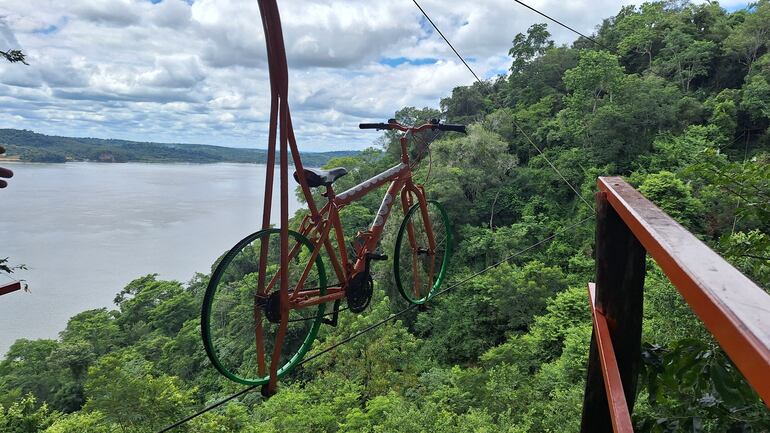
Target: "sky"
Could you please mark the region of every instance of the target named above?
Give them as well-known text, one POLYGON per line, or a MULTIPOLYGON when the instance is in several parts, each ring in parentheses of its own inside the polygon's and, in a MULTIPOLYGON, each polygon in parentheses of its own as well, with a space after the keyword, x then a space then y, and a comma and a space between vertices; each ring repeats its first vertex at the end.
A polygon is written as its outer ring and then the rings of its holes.
MULTIPOLYGON (((3 0, 0 4, 0 50, 23 49, 30 66, 0 62, 0 128, 19 128, 54 135, 266 148, 269 109, 269 88, 263 32, 256 0, 3 0)), ((378 134, 357 129, 358 122, 384 122, 403 106, 438 107, 440 99, 449 95, 454 87, 473 83, 474 79, 425 20, 411 0, 366 1, 356 0, 278 0, 290 68, 289 102, 300 151, 358 150, 370 146, 378 134)), ((504 74, 511 63, 507 53, 516 34, 545 19, 511 0, 421 0, 420 4, 481 78, 504 74)), ((589 35, 602 20, 617 13, 623 5, 640 3, 626 0, 524 0, 528 4, 589 35)), ((549 22, 549 30, 557 43, 571 43, 577 36, 549 22)), ((727 0, 720 3, 729 11, 744 7, 745 1, 727 0)))

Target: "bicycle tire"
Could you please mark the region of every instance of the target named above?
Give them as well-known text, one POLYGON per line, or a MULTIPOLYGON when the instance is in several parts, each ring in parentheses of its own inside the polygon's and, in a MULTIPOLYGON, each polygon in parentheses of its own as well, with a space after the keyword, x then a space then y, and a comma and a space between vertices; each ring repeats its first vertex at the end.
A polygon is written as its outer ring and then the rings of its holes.
MULTIPOLYGON (((227 347, 227 342, 217 341, 223 337, 212 330, 212 316, 216 310, 217 294, 230 289, 233 284, 241 283, 248 278, 256 278, 255 272, 250 273, 244 272, 240 280, 230 281, 230 287, 223 279, 238 255, 244 252, 248 253, 248 249, 254 250, 253 244, 257 241, 268 240, 268 246, 271 242, 270 236, 274 235, 275 243, 279 245, 280 230, 272 228, 255 232, 238 242, 224 255, 212 274, 204 296, 201 315, 201 330, 204 347, 208 357, 217 371, 229 379, 244 385, 263 385, 269 382, 269 367, 264 377, 257 374, 248 377, 226 364, 220 351, 229 350, 237 355, 237 348, 227 347)), ((310 311, 310 316, 305 320, 310 324, 305 331, 299 331, 305 334, 297 350, 290 354, 281 354, 282 359, 288 359, 278 368, 277 376, 282 377, 294 368, 299 363, 310 348, 318 332, 325 310, 325 304, 319 304, 317 308, 309 307, 303 310, 290 310, 290 314, 299 311, 310 311)), ((325 295, 326 277, 323 263, 319 254, 315 261, 318 287, 321 295, 325 295)), ((311 254, 314 246, 308 239, 299 233, 289 230, 289 238, 300 245, 300 250, 304 249, 311 254)), ((277 269, 268 262, 266 266, 266 273, 277 269)), ((273 355, 265 350, 265 362, 273 355)), ((252 337, 252 346, 256 345, 256 337, 252 337)), ((242 288, 235 288, 235 292, 242 291, 242 288)), ((266 320, 263 313, 260 320, 266 320)), ((294 324, 288 322, 287 327, 294 324)), ((243 351, 251 350, 243 347, 243 351)), ((287 339, 289 333, 287 328, 287 339)))
POLYGON ((422 239, 415 239, 418 244, 415 249, 409 240, 404 240, 405 234, 408 238, 408 229, 411 222, 416 238, 427 233, 420 233, 421 230, 425 232, 425 225, 419 203, 414 204, 407 212, 402 222, 397 235, 393 262, 395 279, 397 288, 404 299, 413 304, 420 305, 428 301, 442 284, 445 277, 451 253, 452 241, 450 222, 445 209, 436 201, 429 199, 426 203, 436 243, 433 266, 433 284, 428 283, 423 287, 415 281, 415 276, 420 274, 419 268, 415 273, 416 256, 419 256, 419 248, 427 248, 427 236, 422 239), (412 261, 412 270, 405 268, 409 264, 404 261, 412 261), (411 288, 406 286, 411 283, 411 288))

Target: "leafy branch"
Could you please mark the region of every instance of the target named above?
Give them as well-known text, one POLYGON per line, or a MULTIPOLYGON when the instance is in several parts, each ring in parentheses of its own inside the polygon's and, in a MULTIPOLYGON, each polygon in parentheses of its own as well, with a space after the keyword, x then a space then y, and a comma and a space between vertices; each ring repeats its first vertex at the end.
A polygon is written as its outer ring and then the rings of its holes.
POLYGON ((25 270, 27 269, 26 265, 22 264, 18 265, 11 265, 8 263, 9 257, 4 258, 0 259, 0 271, 5 273, 10 274, 17 270, 25 270))
POLYGON ((20 62, 26 65, 30 65, 26 61, 26 57, 24 53, 20 50, 14 50, 4 51, 0 50, 0 54, 9 62, 14 63, 20 62))

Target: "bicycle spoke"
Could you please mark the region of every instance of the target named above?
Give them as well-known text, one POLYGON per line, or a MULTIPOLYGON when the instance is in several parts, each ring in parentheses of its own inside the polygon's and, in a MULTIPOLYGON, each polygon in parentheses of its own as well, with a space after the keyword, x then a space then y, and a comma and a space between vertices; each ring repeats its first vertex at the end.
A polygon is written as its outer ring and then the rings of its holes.
POLYGON ((265 376, 266 372, 264 342, 264 337, 262 325, 262 314, 261 309, 255 298, 254 303, 254 318, 255 340, 257 356, 257 368, 259 376, 265 376))
POLYGON ((418 204, 412 207, 407 214, 397 237, 396 248, 396 261, 394 261, 396 280, 399 291, 412 303, 422 303, 426 301, 441 282, 446 269, 446 252, 450 239, 445 215, 434 202, 429 202, 427 211, 418 204), (434 242, 429 242, 432 237, 434 242))
MULTIPOLYGON (((232 379, 245 384, 261 384, 266 381, 271 370, 284 370, 299 361, 295 355, 308 349, 317 331, 324 309, 324 305, 298 310, 289 308, 289 316, 282 327, 280 323, 281 314, 279 290, 281 286, 279 241, 277 228, 255 233, 245 239, 225 255, 213 274, 204 299, 204 342, 209 356, 219 371, 232 379), (268 243, 267 263, 260 263, 261 247, 263 242, 268 243), (260 280, 273 290, 262 293, 258 288, 260 280)), ((301 293, 296 286, 304 272, 310 256, 309 242, 296 232, 291 232, 293 244, 291 251, 293 256, 286 273, 289 288, 301 293)), ((317 264, 307 276, 306 285, 321 293, 325 293, 325 271, 317 264)))

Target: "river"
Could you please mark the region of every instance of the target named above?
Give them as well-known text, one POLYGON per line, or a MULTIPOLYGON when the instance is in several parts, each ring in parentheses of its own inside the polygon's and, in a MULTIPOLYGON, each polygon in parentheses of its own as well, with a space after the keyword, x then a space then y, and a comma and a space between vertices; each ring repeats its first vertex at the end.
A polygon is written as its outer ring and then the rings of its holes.
MULTIPOLYGON (((29 269, 17 271, 13 277, 27 280, 29 292, 18 291, 0 297, 0 354, 4 354, 16 338, 55 338, 74 314, 92 308, 111 307, 115 295, 132 279, 151 273, 158 273, 160 278, 186 282, 197 272, 208 272, 213 261, 229 247, 260 225, 266 166, 243 164, 110 164, 88 163, 44 164, 6 163, 15 173, 7 188, 0 191, 0 258, 8 256, 13 264, 25 264, 29 269)), ((272 219, 278 219, 278 186, 276 181, 272 219)), ((293 192, 290 196, 290 208, 292 213, 301 206, 293 192)), ((0 283, 10 281, 0 274, 0 283)), ((296 185, 290 175, 292 191, 296 185)))

